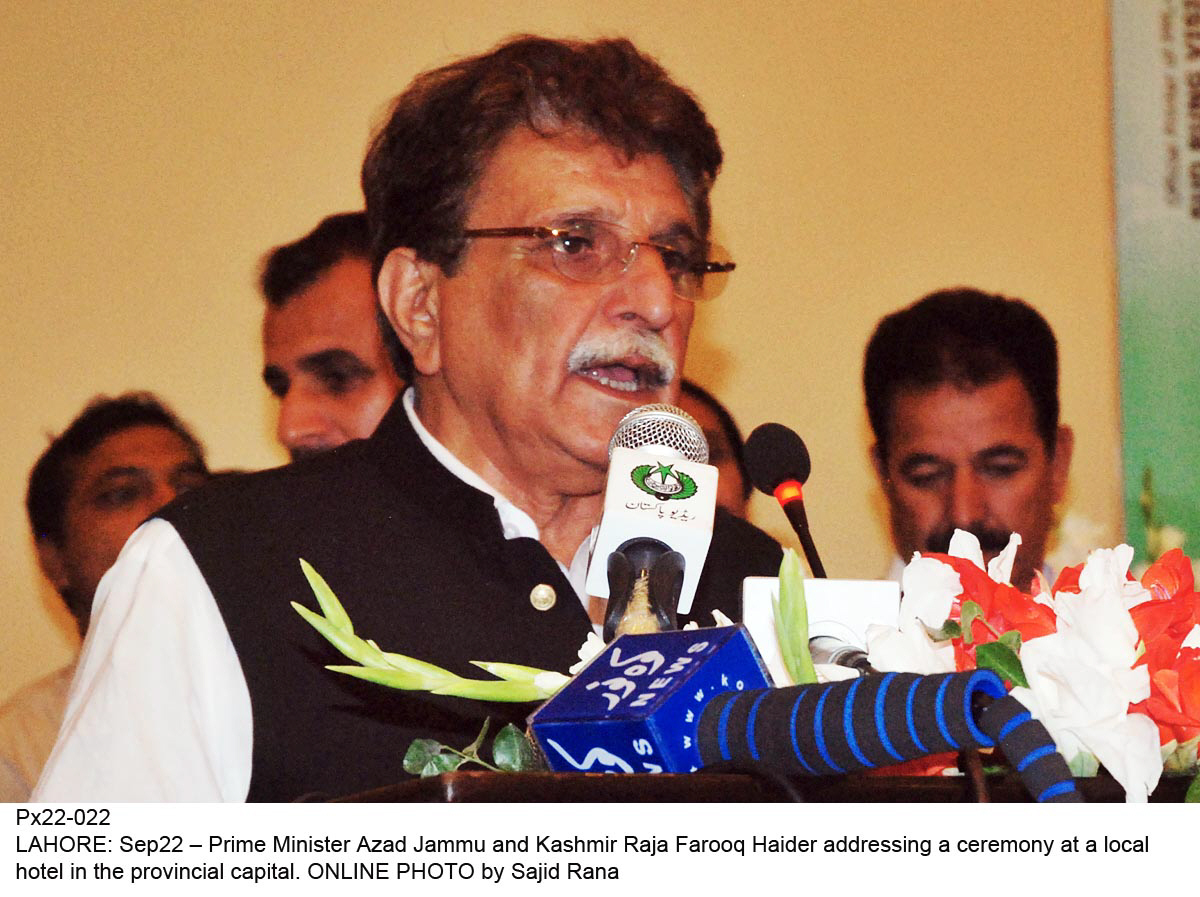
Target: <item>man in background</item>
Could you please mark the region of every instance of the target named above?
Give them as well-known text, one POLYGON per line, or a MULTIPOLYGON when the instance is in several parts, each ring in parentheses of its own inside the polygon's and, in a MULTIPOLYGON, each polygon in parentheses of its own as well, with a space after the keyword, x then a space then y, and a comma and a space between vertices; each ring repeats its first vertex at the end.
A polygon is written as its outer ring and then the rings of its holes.
MULTIPOLYGON (((26 504, 41 570, 59 593, 83 637, 87 630, 96 586, 136 527, 156 510, 209 477, 200 443, 169 409, 149 393, 129 393, 117 398, 95 398, 45 450, 30 473, 26 504)), ((65 707, 67 690, 75 667, 73 663, 20 690, 0 711, 0 796, 9 801, 27 799, 55 740, 65 707)))
POLYGON ((371 434, 402 387, 407 355, 394 337, 387 346, 378 319, 378 301, 372 276, 365 213, 355 212, 333 215, 322 220, 313 231, 294 242, 274 248, 264 259, 259 285, 267 304, 263 324, 264 382, 280 402, 276 437, 294 458, 326 450, 371 434))
POLYGON ((693 381, 685 378, 681 384, 679 406, 696 420, 703 431, 709 446, 709 463, 719 470, 717 504, 736 516, 745 518, 752 485, 745 467, 743 438, 740 429, 731 414, 713 395, 693 381))
POLYGON ((1027 590, 1042 567, 1055 518, 1054 507, 1064 496, 1073 446, 1072 430, 1059 422, 1057 343, 1049 325, 1037 311, 1023 301, 959 287, 932 294, 880 321, 866 349, 863 379, 868 414, 875 441, 870 453, 888 504, 893 542, 899 556, 892 570, 895 579, 914 552, 945 552, 956 527, 976 535, 988 562, 1006 546, 1011 532, 1022 538, 1013 569, 1012 584, 1027 590))

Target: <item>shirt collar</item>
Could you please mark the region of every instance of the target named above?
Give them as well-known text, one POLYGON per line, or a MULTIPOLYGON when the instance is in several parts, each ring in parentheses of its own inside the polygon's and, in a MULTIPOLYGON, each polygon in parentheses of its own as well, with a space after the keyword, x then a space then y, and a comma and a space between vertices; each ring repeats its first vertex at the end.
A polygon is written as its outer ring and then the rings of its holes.
MULTIPOLYGON (((434 458, 452 474, 468 485, 490 496, 501 522, 504 539, 525 537, 540 541, 540 531, 533 519, 461 461, 434 437, 421 422, 415 410, 415 391, 410 387, 405 390, 402 399, 403 408, 415 433, 434 458)), ((584 585, 593 542, 596 530, 592 530, 591 537, 584 540, 577 550, 569 566, 558 563, 582 602, 586 605, 587 597, 584 585)))
POLYGON ((505 539, 526 537, 538 540, 540 536, 539 528, 530 516, 518 507, 455 456, 427 430, 415 412, 415 391, 410 387, 405 390, 402 399, 404 410, 417 436, 437 461, 456 477, 468 485, 490 496, 500 518, 505 539))

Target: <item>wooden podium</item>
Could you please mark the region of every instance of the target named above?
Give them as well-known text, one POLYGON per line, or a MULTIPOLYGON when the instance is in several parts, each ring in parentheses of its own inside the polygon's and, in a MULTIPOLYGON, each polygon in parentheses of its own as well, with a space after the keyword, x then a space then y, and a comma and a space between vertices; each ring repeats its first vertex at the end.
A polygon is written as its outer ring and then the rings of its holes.
MULTIPOLYGON (((968 776, 896 777, 854 775, 808 778, 722 772, 689 774, 507 773, 460 771, 405 782, 339 799, 352 802, 504 802, 776 802, 783 801, 863 803, 926 802, 956 803, 985 801, 1000 802, 1027 802, 1031 799, 1017 775, 1010 773, 985 776, 982 794, 968 776)), ((1075 780, 1087 802, 1124 802, 1124 790, 1112 779, 1107 776, 1075 780)), ((1151 802, 1181 802, 1192 778, 1185 776, 1164 777, 1150 798, 1151 802)))

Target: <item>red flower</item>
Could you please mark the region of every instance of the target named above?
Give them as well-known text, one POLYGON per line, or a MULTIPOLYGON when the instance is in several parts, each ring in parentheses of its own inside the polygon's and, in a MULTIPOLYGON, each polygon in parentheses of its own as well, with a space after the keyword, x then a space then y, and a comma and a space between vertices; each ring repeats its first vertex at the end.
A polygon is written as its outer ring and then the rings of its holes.
POLYGON ((1015 630, 1019 632, 1023 641, 1056 632, 1056 618, 1053 610, 1011 585, 996 582, 971 561, 942 554, 927 555, 949 565, 958 573, 962 586, 962 591, 952 604, 949 620, 962 623, 962 604, 970 601, 976 603, 982 612, 982 618, 976 617, 969 628, 973 640, 968 645, 962 637, 953 639, 957 669, 964 670, 976 668, 974 649, 980 644, 996 641, 999 635, 1015 630))
POLYGON ((1131 609, 1130 613, 1145 649, 1144 653, 1136 663, 1148 666, 1152 676, 1158 670, 1170 667, 1178 654, 1183 643, 1194 627, 1200 623, 1200 601, 1194 591, 1168 599, 1146 601, 1131 609))
POLYGON ((1061 592, 1078 594, 1081 590, 1079 581, 1084 565, 1080 564, 1066 567, 1061 571, 1051 589, 1051 593, 1055 595, 1061 592))
POLYGON ((936 776, 943 775, 947 769, 957 769, 958 759, 958 753, 952 751, 933 754, 907 761, 866 771, 867 775, 876 776, 936 776))
POLYGON ((1194 592, 1194 575, 1191 562, 1178 547, 1165 553, 1146 570, 1141 579, 1142 584, 1157 598, 1173 597, 1185 593, 1194 592))
POLYGON ((1191 562, 1178 548, 1165 554, 1146 571, 1141 580, 1151 595, 1150 599, 1132 608, 1130 613, 1145 651, 1134 665, 1146 665, 1150 677, 1151 697, 1130 707, 1148 716, 1158 724, 1162 744, 1174 740, 1182 743, 1200 735, 1200 648, 1182 648, 1182 644, 1200 621, 1200 595, 1195 590, 1191 562))
POLYGON ((1200 648, 1183 648, 1170 667, 1151 672, 1150 683, 1151 693, 1149 698, 1130 707, 1131 711, 1143 713, 1156 722, 1160 732, 1160 743, 1165 744, 1172 740, 1182 744, 1200 735, 1200 648))

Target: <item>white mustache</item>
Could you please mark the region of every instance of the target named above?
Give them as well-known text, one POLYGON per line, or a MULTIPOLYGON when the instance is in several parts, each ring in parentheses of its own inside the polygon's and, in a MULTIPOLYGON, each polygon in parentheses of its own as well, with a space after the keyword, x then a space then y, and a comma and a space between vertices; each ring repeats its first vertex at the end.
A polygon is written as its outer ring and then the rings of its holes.
POLYGON ((648 366, 639 369, 640 378, 648 386, 654 388, 665 386, 674 381, 677 373, 675 362, 662 336, 652 331, 625 331, 620 333, 582 339, 570 352, 567 360, 568 370, 573 373, 579 373, 587 369, 622 363, 626 359, 636 356, 644 359, 648 366))

